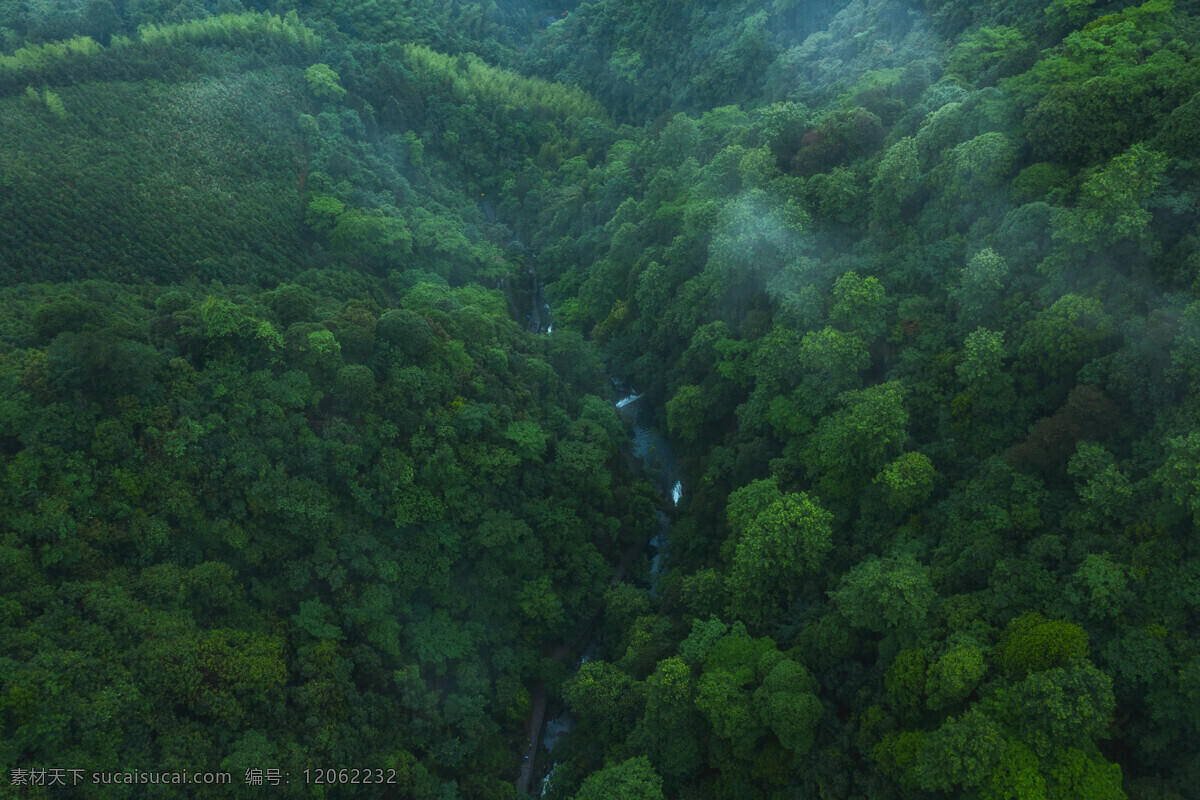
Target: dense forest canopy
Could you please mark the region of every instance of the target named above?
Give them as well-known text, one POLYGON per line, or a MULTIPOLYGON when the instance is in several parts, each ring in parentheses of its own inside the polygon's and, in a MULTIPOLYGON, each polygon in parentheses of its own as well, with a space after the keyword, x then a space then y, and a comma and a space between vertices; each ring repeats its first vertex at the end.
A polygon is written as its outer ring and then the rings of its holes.
POLYGON ((235 785, 187 785, 186 796, 704 800, 1186 800, 1200 782, 1200 2, 1017 0, 688 1, 333 0, 0 0, 0 797, 183 797, 144 775, 226 771, 235 785), (81 771, 72 789, 48 786, 54 769, 81 771))

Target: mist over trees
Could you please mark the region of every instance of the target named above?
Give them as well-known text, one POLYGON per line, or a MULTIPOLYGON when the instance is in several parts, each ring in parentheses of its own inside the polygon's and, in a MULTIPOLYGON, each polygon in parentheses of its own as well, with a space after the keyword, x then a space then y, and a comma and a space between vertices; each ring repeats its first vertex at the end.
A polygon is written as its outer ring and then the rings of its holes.
MULTIPOLYGON (((320 796, 460 798, 891 798, 1184 800, 1200 780, 1200 230, 1200 10, 1194 2, 662 2, 611 0, 547 7, 515 2, 388 0, 0 4, 0 784, 17 797, 51 797, 28 770, 84 769, 75 797, 173 797, 171 786, 90 783, 90 773, 228 771, 240 793, 253 770, 279 770, 289 781, 260 791, 309 798, 314 770, 365 770, 320 796), (674 503, 661 468, 637 458, 613 382, 638 395, 637 425, 669 438, 683 498, 674 503), (540 744, 544 720, 563 712, 573 725, 548 754, 540 744)), ((229 797, 230 787, 192 785, 189 797, 229 797)))

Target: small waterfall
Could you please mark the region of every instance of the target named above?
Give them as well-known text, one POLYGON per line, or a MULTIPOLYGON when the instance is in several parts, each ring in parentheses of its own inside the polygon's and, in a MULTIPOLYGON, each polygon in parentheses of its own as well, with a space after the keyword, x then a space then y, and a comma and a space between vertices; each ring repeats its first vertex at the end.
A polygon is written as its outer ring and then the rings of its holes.
POLYGON ((621 409, 640 399, 642 395, 634 393, 620 400, 616 404, 616 408, 621 409))
POLYGON ((674 505, 678 506, 683 494, 682 482, 677 480, 672 489, 672 499, 674 505))
POLYGON ((550 787, 552 777, 558 765, 558 762, 554 762, 551 769, 547 775, 543 778, 539 798, 543 798, 550 787))

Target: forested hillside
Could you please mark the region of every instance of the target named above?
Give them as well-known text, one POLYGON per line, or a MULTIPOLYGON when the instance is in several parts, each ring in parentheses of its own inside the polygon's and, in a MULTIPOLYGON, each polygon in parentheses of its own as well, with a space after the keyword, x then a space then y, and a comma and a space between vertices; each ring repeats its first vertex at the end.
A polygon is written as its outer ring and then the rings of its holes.
POLYGON ((749 2, 600 0, 575 5, 419 0, 0 3, 0 797, 279 797, 870 800, 1187 800, 1200 783, 1200 7, 1198 2, 749 2), (228 771, 233 785, 163 786, 137 774, 228 771), (50 769, 83 771, 74 787, 49 787, 50 769))

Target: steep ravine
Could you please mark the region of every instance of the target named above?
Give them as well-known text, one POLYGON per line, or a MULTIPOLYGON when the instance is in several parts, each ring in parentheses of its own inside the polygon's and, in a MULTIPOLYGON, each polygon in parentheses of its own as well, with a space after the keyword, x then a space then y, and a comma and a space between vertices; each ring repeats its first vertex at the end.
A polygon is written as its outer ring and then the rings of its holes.
MULTIPOLYGON (((623 582, 638 557, 645 554, 652 558, 651 577, 651 592, 658 578, 665 570, 662 560, 669 543, 670 525, 669 512, 682 500, 683 488, 678 472, 676 455, 669 441, 655 425, 651 414, 641 401, 641 395, 632 391, 621 381, 613 379, 618 398, 614 406, 630 426, 631 436, 627 453, 633 467, 639 463, 648 474, 657 477, 661 508, 657 512, 660 525, 655 535, 645 542, 635 542, 625 550, 615 568, 609 588, 615 588, 623 582)), ((549 708, 549 696, 544 684, 539 683, 533 692, 530 714, 526 723, 528 742, 516 786, 520 793, 529 793, 546 724, 546 715, 549 708)), ((550 658, 561 663, 572 657, 577 669, 583 664, 583 655, 596 649, 600 643, 596 630, 603 612, 599 610, 578 628, 575 637, 568 643, 559 644, 550 658)), ((561 720, 565 728, 570 726, 569 710, 565 710, 556 720, 561 720)), ((553 769, 544 765, 541 771, 548 775, 553 769)))

